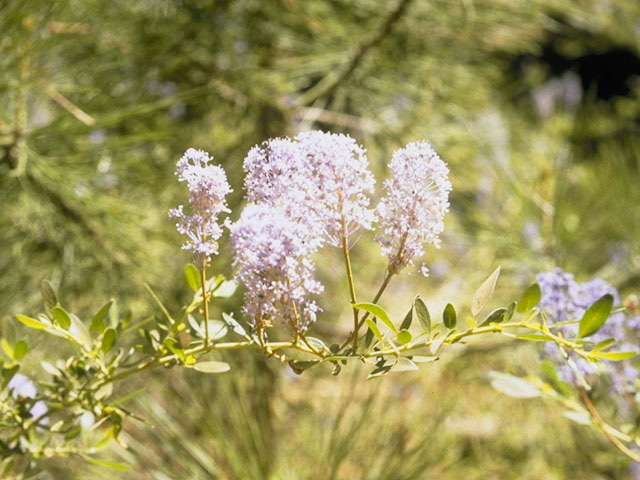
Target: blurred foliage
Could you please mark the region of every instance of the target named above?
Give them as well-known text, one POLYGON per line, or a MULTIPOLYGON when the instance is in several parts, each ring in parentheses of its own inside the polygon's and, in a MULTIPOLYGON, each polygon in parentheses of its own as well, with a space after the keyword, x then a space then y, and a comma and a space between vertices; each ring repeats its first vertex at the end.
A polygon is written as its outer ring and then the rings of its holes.
MULTIPOLYGON (((11 339, 24 336, 11 314, 38 310, 40 280, 51 279, 72 311, 89 313, 111 296, 138 318, 148 313, 150 303, 141 286, 146 280, 174 307, 187 295, 181 271, 189 256, 178 251, 180 242, 166 211, 186 197, 173 175, 174 163, 189 145, 210 151, 225 168, 235 191, 230 206, 239 206, 242 196, 242 159, 252 144, 313 127, 348 132, 366 147, 379 182, 393 150, 412 140, 427 138, 450 165, 454 190, 442 250, 426 254, 432 277, 406 276, 394 283, 382 301, 394 315, 419 291, 434 312, 469 295, 498 263, 504 267, 495 300, 516 295, 537 272, 557 264, 585 279, 598 274, 629 294, 640 288, 640 145, 638 140, 640 53, 640 6, 637 2, 592 0, 481 1, 267 0, 216 1, 123 0, 0 0, 0 334, 11 339)), ((575 427, 543 405, 500 398, 486 386, 484 370, 533 368, 532 349, 501 345, 466 350, 429 370, 366 385, 356 370, 331 379, 324 371, 297 378, 258 356, 234 357, 236 374, 209 379, 166 372, 155 373, 135 409, 155 428, 141 424, 124 456, 135 468, 121 478, 572 478, 621 478, 625 468, 600 438, 575 427), (371 452, 383 445, 388 455, 379 460, 371 459, 371 452), (597 455, 581 454, 590 447, 597 455)), ((378 285, 368 280, 384 267, 378 251, 365 235, 352 253, 362 293, 373 294, 378 285)), ((329 287, 326 298, 345 294, 338 252, 320 268, 319 276, 329 287)), ((347 330, 349 323, 339 307, 323 303, 325 312, 315 328, 326 333, 347 330)), ((47 462, 54 478, 88 478, 88 466, 47 462)), ((221 255, 214 267, 229 274, 230 257, 221 255)), ((238 308, 239 296, 225 308, 238 308)), ((103 468, 92 473, 104 479, 103 468)))

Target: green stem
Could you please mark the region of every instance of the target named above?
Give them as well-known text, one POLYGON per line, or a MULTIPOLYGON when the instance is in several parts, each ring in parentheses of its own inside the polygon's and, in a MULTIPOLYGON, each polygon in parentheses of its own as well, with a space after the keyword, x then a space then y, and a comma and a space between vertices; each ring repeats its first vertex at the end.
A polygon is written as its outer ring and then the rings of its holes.
POLYGON ((202 290, 203 300, 204 322, 205 330, 205 338, 204 345, 208 347, 210 338, 209 333, 209 311, 208 298, 206 286, 206 260, 204 260, 202 267, 200 271, 201 277, 202 290))
MULTIPOLYGON (((354 332, 358 332, 370 314, 366 312, 362 319, 359 320, 354 331, 349 334, 345 340, 340 346, 339 351, 342 351, 351 340, 353 338, 354 332)), ((382 284, 379 289, 372 301, 372 303, 377 303, 380 298, 388 285, 393 275, 387 270, 385 277, 382 284)))
POLYGON ((358 310, 352 306, 357 303, 355 287, 349 251, 348 236, 345 218, 343 214, 341 218, 342 224, 342 248, 344 256, 349 287, 350 296, 353 312, 354 321, 353 338, 353 348, 354 352, 357 351, 358 343, 358 331, 359 327, 358 314, 358 310))

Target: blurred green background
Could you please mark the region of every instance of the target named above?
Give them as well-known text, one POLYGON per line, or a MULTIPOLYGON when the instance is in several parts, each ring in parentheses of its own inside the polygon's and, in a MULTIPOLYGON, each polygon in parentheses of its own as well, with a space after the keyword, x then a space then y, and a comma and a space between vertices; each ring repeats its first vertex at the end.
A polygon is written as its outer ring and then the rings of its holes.
MULTIPOLYGON (((349 133, 366 147, 379 186, 392 152, 409 141, 428 139, 449 165, 454 189, 441 250, 429 249, 425 258, 432 276, 405 275, 394 281, 381 303, 400 317, 418 292, 437 316, 448 301, 464 311, 474 290, 498 264, 504 267, 493 304, 514 300, 538 272, 559 265, 583 280, 599 275, 628 295, 640 291, 640 3, 627 0, 431 0, 226 0, 0 0, 0 335, 12 339, 32 337, 26 374, 46 379, 38 360, 56 356, 56 345, 17 326, 12 314, 40 312, 39 282, 50 279, 69 308, 85 318, 111 297, 117 300, 120 314, 143 318, 153 307, 142 286, 147 281, 174 310, 190 298, 181 268, 190 260, 166 212, 188 196, 173 174, 176 160, 190 146, 208 150, 224 166, 234 189, 230 202, 236 219, 242 202, 242 160, 257 142, 314 128, 349 133)), ((365 369, 354 365, 333 378, 327 366, 299 376, 256 353, 226 356, 234 371, 214 377, 181 371, 158 371, 120 386, 136 394, 128 405, 149 423, 127 424, 128 452, 115 447, 105 455, 131 463, 129 472, 110 471, 72 459, 43 460, 34 478, 221 479, 633 478, 626 464, 599 434, 571 423, 549 404, 505 398, 490 389, 485 374, 491 369, 520 373, 538 371, 536 347, 489 339, 481 344, 458 348, 417 372, 400 373, 367 383, 365 369)), ((340 252, 327 250, 318 259, 319 277, 328 288, 320 303, 324 310, 311 335, 337 340, 349 330, 349 310, 340 252)), ((373 295, 386 264, 370 234, 364 234, 353 250, 360 299, 373 295)), ((230 256, 223 253, 213 262, 216 270, 231 276, 230 256)), ((215 310, 239 311, 240 294, 215 310)), ((613 406, 602 398, 603 411, 613 416, 613 406)))

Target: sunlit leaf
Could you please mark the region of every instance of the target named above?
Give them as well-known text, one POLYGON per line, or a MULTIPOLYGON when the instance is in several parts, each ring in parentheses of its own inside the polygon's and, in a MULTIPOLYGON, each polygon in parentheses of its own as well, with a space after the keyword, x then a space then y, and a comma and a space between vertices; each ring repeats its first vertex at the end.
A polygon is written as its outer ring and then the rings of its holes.
POLYGON ((516 398, 534 398, 540 396, 540 390, 528 381, 508 374, 493 371, 488 374, 491 380, 491 384, 493 388, 509 396, 516 398))
POLYGON ((190 287, 193 291, 199 291, 201 287, 201 279, 200 272, 196 266, 190 263, 185 266, 184 272, 187 282, 190 287))
POLYGON ((16 361, 18 361, 22 360, 27 353, 28 351, 28 344, 23 340, 19 340, 14 346, 13 352, 13 356, 16 361))
POLYGON ((535 307, 540 302, 541 296, 541 290, 539 284, 535 283, 530 286, 526 290, 520 300, 517 304, 517 311, 520 313, 524 313, 529 311, 535 307))
POLYGON ((638 353, 634 351, 607 352, 597 351, 595 350, 590 353, 595 357, 613 361, 620 361, 628 359, 638 355, 638 353))
POLYGON ((405 345, 409 343, 412 339, 413 337, 410 331, 405 329, 403 329, 397 332, 397 340, 400 344, 405 345))
POLYGON ((31 317, 26 316, 18 314, 17 313, 16 317, 19 321, 28 327, 35 329, 42 330, 49 328, 47 325, 31 317))
POLYGON ((443 312, 443 322, 445 326, 450 329, 455 328, 457 321, 457 315, 455 309, 452 304, 448 303, 443 312))
POLYGON ((230 370, 230 366, 228 363, 219 361, 206 361, 197 363, 191 367, 195 370, 205 373, 222 373, 226 372, 230 370))
POLYGON ((396 334, 399 330, 394 326, 387 313, 383 308, 376 304, 370 303, 357 303, 353 305, 353 308, 364 310, 372 314, 381 320, 391 330, 396 334))
POLYGON ((98 334, 102 333, 106 327, 104 319, 109 312, 113 304, 113 299, 104 304, 93 317, 90 327, 90 332, 94 332, 98 334))
POLYGON ((70 329, 71 323, 71 319, 69 313, 63 308, 59 304, 52 309, 52 315, 54 319, 60 326, 66 330, 70 329))
POLYGON ((579 323, 579 327, 578 338, 589 336, 597 332, 605 323, 609 316, 613 304, 614 298, 611 294, 605 294, 587 309, 579 323))
POLYGON ((104 333, 101 345, 102 352, 106 354, 110 352, 114 345, 117 337, 116 331, 112 328, 107 328, 104 333))
POLYGON ((480 313, 487 303, 493 294, 500 273, 501 267, 499 266, 482 284, 478 289, 474 295, 471 304, 471 312, 474 317, 480 313))
POLYGON ((419 321, 422 327, 425 332, 430 333, 431 331, 431 319, 429 311, 424 301, 417 295, 414 300, 414 308, 419 321))
POLYGON ((370 330, 373 334, 379 341, 381 343, 383 343, 383 338, 376 324, 372 319, 368 318, 367 317, 366 322, 370 330))

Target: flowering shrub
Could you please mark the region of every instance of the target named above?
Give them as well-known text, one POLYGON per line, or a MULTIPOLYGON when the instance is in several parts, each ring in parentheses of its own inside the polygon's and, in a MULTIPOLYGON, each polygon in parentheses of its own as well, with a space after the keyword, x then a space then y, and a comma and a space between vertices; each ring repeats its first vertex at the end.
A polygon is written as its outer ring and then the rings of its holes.
POLYGON ((375 208, 371 204, 375 184, 364 149, 348 136, 315 131, 301 134, 292 139, 276 138, 252 148, 244 162, 246 198, 248 202, 235 222, 220 217, 229 211, 225 199, 231 191, 224 172, 207 153, 190 148, 177 164, 178 180, 188 185, 190 214, 182 205, 170 211, 179 232, 188 238, 183 248, 193 253, 194 263, 185 267, 186 280, 194 293, 191 302, 178 312, 170 312, 148 287, 160 313, 153 326, 140 328, 136 340, 125 339, 131 322, 111 312, 111 301, 86 322, 63 308, 49 283, 43 282, 44 312, 35 316, 16 315, 25 326, 51 334, 77 347, 74 354, 53 364, 42 362, 49 379, 36 383, 18 372, 28 350, 27 342, 1 342, 6 358, 1 362, 0 425, 0 453, 6 474, 32 458, 79 454, 94 462, 118 466, 94 456, 109 439, 119 440, 123 418, 133 415, 113 399, 118 384, 130 376, 155 367, 183 367, 206 373, 223 373, 231 367, 208 356, 220 350, 258 349, 300 373, 317 365, 330 363, 336 376, 345 362, 362 361, 372 379, 394 372, 418 369, 419 364, 437 361, 445 348, 482 334, 497 334, 525 341, 544 342, 543 359, 553 365, 546 378, 519 378, 493 371, 490 382, 496 389, 518 398, 543 397, 563 405, 569 418, 602 431, 622 454, 639 461, 637 427, 627 423, 618 428, 606 423, 589 398, 589 391, 604 384, 632 412, 637 402, 637 371, 629 359, 638 353, 638 311, 633 303, 625 310, 615 289, 599 279, 579 285, 572 276, 558 269, 540 275, 516 302, 483 314, 500 274, 499 266, 480 286, 470 302, 470 312, 461 323, 454 305, 448 303, 441 316, 433 317, 424 301, 417 295, 404 319, 392 319, 378 302, 394 276, 416 266, 427 245, 438 247, 451 189, 448 168, 427 142, 411 143, 394 153, 389 166, 391 177, 384 181, 384 195, 375 208), (321 317, 323 285, 314 278, 314 258, 330 247, 342 250, 353 318, 349 334, 340 339, 308 337, 309 327, 321 317), (370 303, 358 300, 349 251, 361 232, 378 228, 375 238, 388 262, 378 291, 370 303), (230 233, 235 278, 206 275, 213 255, 219 255, 218 241, 227 229, 230 233), (221 320, 209 319, 209 302, 233 295, 239 282, 244 288, 243 320, 224 313, 221 320), (92 445, 74 440, 84 429, 104 432, 92 445))

